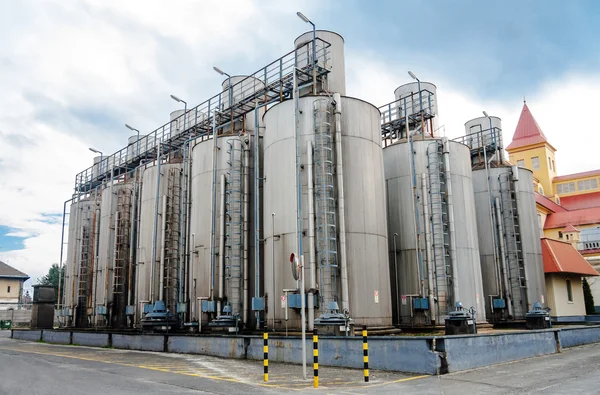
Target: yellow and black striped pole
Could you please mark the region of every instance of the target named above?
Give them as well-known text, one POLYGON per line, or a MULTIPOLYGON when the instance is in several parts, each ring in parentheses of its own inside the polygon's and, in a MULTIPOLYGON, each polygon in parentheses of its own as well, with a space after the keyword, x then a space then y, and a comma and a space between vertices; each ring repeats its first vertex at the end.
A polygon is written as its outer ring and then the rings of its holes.
POLYGON ((268 333, 266 327, 263 335, 264 349, 264 382, 268 382, 268 333))
POLYGON ((364 380, 365 382, 369 382, 369 369, 368 365, 369 361, 368 352, 367 328, 366 325, 363 325, 362 335, 363 337, 363 351, 364 373, 364 380))
POLYGON ((313 329, 313 358, 314 380, 314 388, 318 388, 319 384, 318 365, 318 338, 317 329, 313 329))

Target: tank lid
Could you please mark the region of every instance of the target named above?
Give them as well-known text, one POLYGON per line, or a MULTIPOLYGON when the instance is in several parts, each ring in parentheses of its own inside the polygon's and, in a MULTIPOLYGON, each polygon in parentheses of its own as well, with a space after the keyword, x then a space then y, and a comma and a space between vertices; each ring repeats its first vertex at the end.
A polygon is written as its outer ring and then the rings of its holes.
MULTIPOLYGON (((300 38, 306 35, 311 35, 311 39, 312 41, 312 30, 310 30, 298 36, 294 41, 295 46, 298 47, 298 46, 307 42, 310 41, 310 40, 299 42, 301 43, 298 42, 300 38)), ((345 40, 344 37, 340 34, 336 32, 328 30, 318 30, 320 29, 316 30, 316 35, 318 39, 319 37, 319 33, 324 33, 333 34, 339 36, 345 44, 345 40)))

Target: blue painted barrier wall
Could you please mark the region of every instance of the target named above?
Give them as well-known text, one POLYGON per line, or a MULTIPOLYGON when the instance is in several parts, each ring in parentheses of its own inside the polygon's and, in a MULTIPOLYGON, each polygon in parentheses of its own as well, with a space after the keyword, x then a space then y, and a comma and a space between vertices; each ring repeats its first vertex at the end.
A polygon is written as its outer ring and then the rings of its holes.
POLYGON ((550 354, 557 352, 557 347, 554 330, 536 331, 512 333, 477 335, 445 336, 436 340, 438 351, 444 352, 447 363, 446 372, 453 372, 533 357, 550 354))
POLYGON ((109 347, 109 333, 96 333, 88 332, 90 333, 82 332, 73 332, 72 337, 72 343, 76 345, 88 346, 99 347, 109 347))
POLYGON ((44 330, 42 336, 42 340, 49 343, 58 344, 71 344, 71 332, 60 331, 44 330))
MULTIPOLYGON (((369 364, 371 369, 376 369, 427 374, 442 374, 555 353, 565 348, 600 342, 600 326, 580 326, 511 333, 432 337, 413 337, 375 336, 369 337, 369 364)), ((208 355, 230 358, 262 360, 263 354, 263 336, 204 336, 113 334, 90 332, 39 330, 23 330, 13 329, 12 338, 32 341, 43 340, 50 343, 68 344, 71 340, 74 344, 104 346, 111 342, 114 348, 147 351, 164 351, 208 355)), ((319 337, 319 362, 321 366, 332 366, 362 368, 362 337, 319 337)), ((269 358, 272 362, 301 363, 301 339, 272 336, 269 340, 269 358)), ((307 362, 312 361, 312 340, 309 335, 306 344, 307 362)))

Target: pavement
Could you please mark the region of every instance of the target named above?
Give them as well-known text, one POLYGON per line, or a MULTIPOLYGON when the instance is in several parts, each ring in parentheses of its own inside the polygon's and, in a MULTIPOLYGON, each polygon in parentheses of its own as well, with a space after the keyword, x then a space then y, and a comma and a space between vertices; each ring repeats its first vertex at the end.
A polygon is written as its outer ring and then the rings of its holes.
POLYGON ((268 383, 263 382, 263 361, 235 360, 196 355, 155 353, 77 346, 64 346, 10 339, 10 331, 0 331, 0 395, 38 394, 51 395, 160 394, 249 394, 266 393, 383 394, 531 394, 540 393, 549 394, 600 393, 600 377, 596 371, 600 361, 600 344, 568 349, 558 354, 440 376, 413 375, 394 372, 370 371, 370 383, 363 383, 363 370, 320 367, 320 387, 313 389, 312 364, 308 366, 308 380, 302 380, 302 366, 270 362, 268 383))

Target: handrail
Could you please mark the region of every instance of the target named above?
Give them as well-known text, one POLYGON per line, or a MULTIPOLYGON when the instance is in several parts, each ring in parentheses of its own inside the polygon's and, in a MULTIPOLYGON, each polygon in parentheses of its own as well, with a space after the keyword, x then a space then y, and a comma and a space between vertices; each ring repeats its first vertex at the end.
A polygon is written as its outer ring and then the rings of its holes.
MULTIPOLYGON (((78 173, 75 178, 75 194, 88 193, 110 175, 113 169, 127 170, 133 168, 143 159, 155 158, 156 147, 161 143, 161 150, 165 153, 173 152, 181 147, 184 141, 191 137, 212 134, 213 115, 220 130, 253 110, 256 106, 271 102, 278 98, 282 100, 290 95, 293 89, 292 79, 295 68, 308 80, 313 78, 312 45, 313 41, 311 40, 274 61, 224 90, 139 139, 109 156, 103 157, 101 161, 78 173), (231 94, 233 103, 228 103, 231 94)), ((316 38, 316 69, 318 78, 331 70, 330 43, 320 38, 316 38)))
POLYGON ((408 115, 409 117, 420 113, 421 109, 426 114, 431 115, 435 114, 434 108, 435 104, 435 94, 429 90, 423 89, 419 92, 410 93, 398 99, 379 107, 381 115, 381 123, 382 127, 389 125, 397 121, 403 122, 408 115), (421 98, 419 102, 419 97, 421 98))

